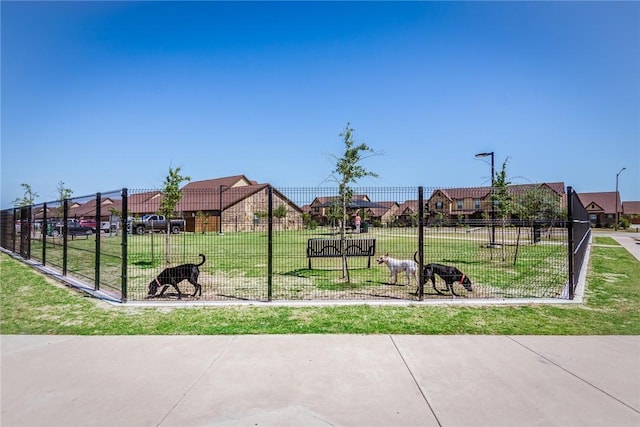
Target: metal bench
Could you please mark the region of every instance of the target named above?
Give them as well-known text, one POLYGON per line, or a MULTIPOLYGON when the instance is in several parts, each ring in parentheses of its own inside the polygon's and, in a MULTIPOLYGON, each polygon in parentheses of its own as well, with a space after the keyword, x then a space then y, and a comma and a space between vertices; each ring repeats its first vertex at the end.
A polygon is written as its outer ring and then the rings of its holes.
MULTIPOLYGON (((312 270, 311 263, 311 258, 342 257, 343 253, 340 249, 341 243, 341 239, 314 238, 308 240, 307 252, 308 262, 308 268, 312 270)), ((375 255, 375 238, 350 238, 344 240, 344 254, 349 257, 368 257, 367 269, 371 267, 371 257, 375 255)))

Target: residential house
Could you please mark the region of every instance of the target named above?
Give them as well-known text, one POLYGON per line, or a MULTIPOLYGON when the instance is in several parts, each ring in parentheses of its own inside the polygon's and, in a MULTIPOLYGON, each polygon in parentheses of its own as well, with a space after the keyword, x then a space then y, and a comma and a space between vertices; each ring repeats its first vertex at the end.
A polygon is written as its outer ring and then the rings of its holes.
POLYGON ((399 204, 395 214, 395 220, 391 221, 390 225, 395 226, 399 225, 404 226, 417 226, 418 224, 419 207, 418 200, 408 200, 400 204, 399 204))
POLYGON ((640 201, 622 201, 623 209, 623 216, 629 220, 631 224, 640 224, 640 201))
MULTIPOLYGON (((363 214, 363 220, 371 224, 378 224, 383 223, 393 216, 398 206, 398 202, 372 202, 367 195, 360 194, 358 195, 353 195, 351 200, 347 208, 347 214, 353 217, 358 213, 363 214)), ((335 204, 339 205, 339 196, 329 196, 327 197, 318 197, 314 198, 310 205, 306 205, 303 210, 310 215, 311 220, 321 225, 326 225, 330 222, 329 217, 330 208, 335 204)))
MULTIPOLYGON (((267 219, 268 209, 268 194, 269 184, 259 184, 255 181, 250 180, 243 175, 190 182, 182 188, 183 196, 175 209, 185 217, 187 231, 198 232, 254 231, 261 230, 266 230, 268 223, 267 219)), ((302 209, 273 187, 273 208, 274 220, 273 225, 279 229, 289 230, 302 228, 302 209)))
POLYGON ((381 202, 377 202, 375 203, 383 207, 377 208, 375 207, 370 209, 372 214, 369 219, 374 223, 382 225, 388 224, 393 222, 397 216, 398 211, 400 207, 399 203, 395 201, 385 201, 381 202))
MULTIPOLYGON (((96 196, 84 203, 75 202, 70 206, 68 216, 69 218, 84 219, 95 219, 97 211, 97 201, 96 196)), ((100 221, 108 221, 113 211, 121 212, 121 200, 109 198, 108 197, 100 200, 100 221)))
MULTIPOLYGON (((491 195, 492 187, 469 187, 465 188, 435 189, 427 201, 426 211, 429 215, 428 222, 438 222, 443 220, 463 222, 470 219, 479 219, 490 216, 492 209, 492 200, 491 195)), ((517 217, 523 215, 529 217, 542 214, 555 215, 562 211, 566 203, 565 187, 563 182, 550 183, 509 185, 507 191, 522 207, 526 207, 530 195, 539 193, 539 197, 535 199, 534 213, 515 213, 511 216, 517 217)))
POLYGON ((578 193, 578 197, 588 212, 590 220, 592 226, 597 228, 606 227, 612 227, 615 225, 616 213, 616 205, 618 215, 623 214, 623 204, 620 199, 619 192, 593 192, 591 193, 578 193))

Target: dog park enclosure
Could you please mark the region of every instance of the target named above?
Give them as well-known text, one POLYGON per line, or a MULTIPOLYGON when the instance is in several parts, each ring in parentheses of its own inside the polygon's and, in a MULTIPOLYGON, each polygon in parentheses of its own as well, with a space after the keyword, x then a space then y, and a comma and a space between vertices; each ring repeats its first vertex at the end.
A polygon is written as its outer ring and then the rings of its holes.
MULTIPOLYGON (((2 247, 7 251, 81 281, 94 291, 122 302, 146 300, 148 283, 166 267, 199 261, 198 253, 206 254, 207 261, 200 269, 201 301, 344 300, 410 301, 454 298, 436 293, 428 283, 414 296, 418 284, 388 283, 389 271, 385 266, 370 262, 370 257, 388 253, 397 259, 413 259, 415 253, 422 264, 439 263, 455 266, 471 279, 474 290, 470 293, 456 283, 456 293, 470 299, 539 298, 572 298, 589 240, 590 230, 585 211, 570 186, 563 197, 554 199, 559 209, 547 209, 548 203, 540 203, 541 209, 504 218, 467 215, 441 215, 428 198, 438 189, 410 188, 357 188, 354 193, 367 196, 368 202, 355 205, 348 213, 362 216, 363 226, 360 234, 348 227, 344 242, 346 247, 364 239, 375 244, 359 248, 357 256, 346 256, 350 280, 343 278, 342 259, 334 243, 340 240, 340 224, 329 216, 323 222, 313 216, 310 206, 314 200, 337 198, 338 188, 275 188, 266 184, 259 189, 253 186, 230 187, 216 191, 194 188, 184 190, 181 212, 187 223, 186 232, 169 235, 158 233, 133 234, 127 228, 128 218, 157 210, 160 192, 128 189, 1 211, 2 247), (84 216, 94 216, 97 222, 108 220, 115 226, 86 237, 67 235, 53 236, 46 232, 51 220, 61 221, 63 226, 75 218, 74 209, 92 207, 84 216), (310 241, 320 242, 321 247, 333 247, 331 256, 315 256, 310 267, 310 241), (382 221, 380 211, 382 206, 395 206, 395 212, 382 221)), ((179 284, 183 294, 193 293, 193 287, 186 281, 179 284)), ((167 290, 166 300, 176 300, 175 291, 167 290)))

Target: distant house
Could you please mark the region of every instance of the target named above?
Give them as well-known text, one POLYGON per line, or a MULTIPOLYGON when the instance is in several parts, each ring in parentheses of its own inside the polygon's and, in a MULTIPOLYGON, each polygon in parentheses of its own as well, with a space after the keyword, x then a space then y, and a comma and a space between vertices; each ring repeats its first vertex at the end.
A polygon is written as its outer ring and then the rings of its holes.
POLYGON ((623 209, 623 216, 629 220, 631 224, 640 224, 640 201, 622 201, 623 209))
MULTIPOLYGON (((185 217, 187 231, 198 232, 254 231, 261 230, 266 230, 268 223, 267 219, 268 209, 268 192, 269 184, 260 184, 241 175, 191 182, 182 188, 183 196, 175 209, 185 217)), ((273 198, 274 226, 284 230, 302 229, 302 209, 273 187, 273 198)))
POLYGON ((419 205, 417 200, 408 200, 400 204, 399 204, 395 214, 395 223, 392 225, 414 226, 418 225, 419 205))
POLYGON ((134 217, 139 217, 145 214, 154 214, 158 212, 160 208, 160 202, 162 198, 162 193, 158 190, 140 192, 136 192, 134 189, 128 192, 127 204, 128 210, 128 215, 134 217))
MULTIPOLYGON (((393 219, 399 204, 394 201, 372 202, 367 195, 360 194, 358 195, 353 195, 350 203, 347 209, 349 215, 355 216, 356 212, 363 214, 363 220, 370 224, 385 224, 393 219)), ((312 220, 321 225, 327 225, 329 222, 329 212, 333 204, 339 204, 339 196, 330 196, 328 197, 318 197, 314 198, 310 205, 305 205, 302 210, 309 215, 312 220)))
MULTIPOLYGON (((68 216, 69 218, 86 219, 95 219, 97 211, 97 201, 95 197, 84 203, 75 203, 70 206, 68 216)), ((100 219, 105 221, 109 219, 113 211, 121 212, 121 200, 116 200, 109 198, 101 199, 100 208, 100 219)))
MULTIPOLYGON (((480 219, 492 211, 491 187, 468 187, 463 188, 437 189, 433 191, 427 202, 426 210, 429 214, 429 222, 445 218, 452 220, 480 219)), ((556 182, 552 183, 508 185, 508 191, 515 200, 523 204, 529 194, 540 192, 556 212, 560 212, 564 207, 566 203, 565 187, 563 182, 556 182)))
POLYGON ((623 212, 623 205, 617 192, 594 192, 590 193, 578 193, 579 199, 588 212, 592 227, 612 227, 615 225, 616 211, 616 205, 620 216, 623 212))
POLYGON ((372 212, 371 219, 372 221, 376 221, 383 225, 388 224, 394 221, 397 216, 400 206, 399 202, 391 201, 385 201, 381 202, 375 202, 383 207, 379 208, 371 208, 370 211, 372 212))
MULTIPOLYGON (((329 214, 332 204, 339 203, 339 196, 328 196, 326 197, 315 197, 308 207, 308 212, 311 216, 311 220, 321 225, 327 225, 329 222, 329 214)), ((367 195, 353 195, 352 201, 357 202, 371 202, 367 195)))

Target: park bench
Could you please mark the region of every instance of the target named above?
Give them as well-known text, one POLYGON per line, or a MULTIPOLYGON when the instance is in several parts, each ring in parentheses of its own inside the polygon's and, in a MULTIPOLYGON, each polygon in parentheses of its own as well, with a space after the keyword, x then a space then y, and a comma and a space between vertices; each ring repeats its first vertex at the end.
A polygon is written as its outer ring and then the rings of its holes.
MULTIPOLYGON (((308 240, 307 252, 308 262, 308 268, 311 269, 311 258, 341 257, 342 253, 340 250, 341 240, 338 238, 313 238, 308 240)), ((344 240, 344 252, 347 257, 368 257, 367 269, 371 267, 371 257, 375 255, 375 238, 350 238, 344 240)))

